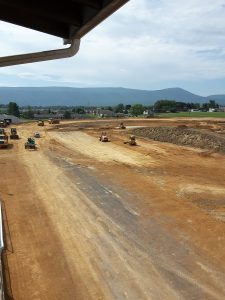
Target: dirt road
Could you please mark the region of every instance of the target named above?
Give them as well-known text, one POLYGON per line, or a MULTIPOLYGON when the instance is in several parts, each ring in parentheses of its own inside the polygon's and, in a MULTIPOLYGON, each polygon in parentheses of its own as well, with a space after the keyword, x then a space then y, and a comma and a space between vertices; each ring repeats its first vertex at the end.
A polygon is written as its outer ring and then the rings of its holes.
POLYGON ((100 143, 97 138, 101 125, 94 123, 79 131, 77 124, 66 123, 59 129, 50 130, 50 124, 41 129, 34 124, 19 125, 17 129, 22 139, 13 141, 9 150, 0 150, 0 180, 1 184, 0 197, 4 205, 6 252, 9 274, 7 285, 9 293, 16 300, 30 300, 131 299, 225 299, 225 203, 224 196, 225 156, 218 154, 202 156, 202 150, 138 139, 138 147, 132 147, 122 144, 127 132, 110 129, 111 143, 100 143), (24 146, 25 138, 39 130, 42 138, 37 139, 38 151, 25 151, 24 146))

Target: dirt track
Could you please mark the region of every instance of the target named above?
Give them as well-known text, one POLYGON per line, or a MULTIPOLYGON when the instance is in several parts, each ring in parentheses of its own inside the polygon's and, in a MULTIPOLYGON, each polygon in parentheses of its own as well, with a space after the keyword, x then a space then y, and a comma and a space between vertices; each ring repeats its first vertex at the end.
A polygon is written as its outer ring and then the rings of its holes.
MULTIPOLYGON (((50 125, 41 128, 33 124, 19 125, 18 129, 21 139, 10 143, 14 146, 7 150, 0 149, 0 180, 1 184, 0 197, 5 207, 6 249, 10 279, 12 292, 14 299, 22 300, 129 299, 225 299, 225 293, 225 184, 225 156, 218 154, 202 155, 202 150, 178 146, 154 141, 138 140, 138 146, 132 148, 122 142, 127 134, 115 129, 108 129, 111 139, 111 143, 100 143, 97 138, 102 122, 91 122, 82 130, 78 130, 79 124, 65 123, 61 128, 49 131, 50 125), (43 136, 37 141, 38 151, 25 151, 24 146, 25 138, 38 129, 43 136)), ((106 125, 112 128, 116 124, 108 121, 106 125)), ((164 125, 168 121, 157 121, 157 127, 160 122, 164 125)), ((137 125, 134 121, 129 125, 137 125)))

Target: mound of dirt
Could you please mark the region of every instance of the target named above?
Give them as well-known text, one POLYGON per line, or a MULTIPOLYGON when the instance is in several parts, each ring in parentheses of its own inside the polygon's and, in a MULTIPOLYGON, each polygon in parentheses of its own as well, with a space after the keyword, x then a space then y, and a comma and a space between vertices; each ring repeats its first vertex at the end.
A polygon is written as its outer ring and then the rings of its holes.
POLYGON ((167 142, 179 145, 195 147, 203 149, 213 150, 215 152, 225 153, 225 138, 217 134, 209 132, 201 132, 201 130, 191 129, 179 127, 146 127, 142 128, 137 128, 131 131, 134 134, 143 137, 163 142, 167 142))

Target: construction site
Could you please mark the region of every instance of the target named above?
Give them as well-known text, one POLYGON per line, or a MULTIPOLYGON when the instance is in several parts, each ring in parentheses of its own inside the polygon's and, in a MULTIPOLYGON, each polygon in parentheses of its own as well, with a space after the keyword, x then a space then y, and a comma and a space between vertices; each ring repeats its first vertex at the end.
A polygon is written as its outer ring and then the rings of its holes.
POLYGON ((2 258, 3 276, 5 299, 27 300, 118 299, 225 299, 225 262, 224 258, 225 238, 225 187, 224 183, 225 165, 225 123, 223 119, 142 119, 134 118, 122 120, 98 120, 46 122, 40 126, 35 122, 7 126, 4 130, 8 138, 8 146, 0 148, 0 173, 4 247, 2 258))

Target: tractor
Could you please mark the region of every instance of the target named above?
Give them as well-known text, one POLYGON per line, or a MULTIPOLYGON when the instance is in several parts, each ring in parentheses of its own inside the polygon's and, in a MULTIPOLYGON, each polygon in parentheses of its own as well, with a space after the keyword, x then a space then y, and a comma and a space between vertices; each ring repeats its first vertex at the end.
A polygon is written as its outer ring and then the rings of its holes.
POLYGON ((27 140, 27 142, 25 144, 25 149, 31 149, 36 150, 36 146, 35 141, 33 138, 29 137, 27 140))
POLYGON ((126 127, 122 121, 119 126, 119 129, 126 129, 126 127))
POLYGON ((17 133, 17 129, 15 128, 11 128, 10 140, 11 139, 19 139, 19 135, 17 133))
POLYGON ((0 133, 0 148, 7 148, 8 146, 8 136, 4 133, 0 133))
POLYGON ((56 119, 50 118, 48 121, 49 124, 60 124, 60 120, 58 119, 56 119))
POLYGON ((124 141, 124 144, 128 144, 132 146, 138 145, 136 143, 136 139, 135 135, 131 135, 130 134, 129 139, 128 141, 124 141))
POLYGON ((104 142, 109 142, 109 139, 106 133, 107 132, 102 132, 100 136, 99 137, 99 141, 104 142))
POLYGON ((38 122, 38 126, 44 126, 44 121, 43 120, 39 120, 38 122))

